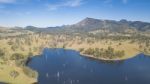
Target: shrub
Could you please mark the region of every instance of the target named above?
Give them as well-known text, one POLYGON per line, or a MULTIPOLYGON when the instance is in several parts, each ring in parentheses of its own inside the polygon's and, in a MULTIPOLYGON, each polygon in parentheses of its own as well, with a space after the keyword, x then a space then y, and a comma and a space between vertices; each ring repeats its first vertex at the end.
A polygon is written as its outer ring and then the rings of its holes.
POLYGON ((122 45, 122 43, 117 44, 120 45, 122 45))
POLYGON ((14 78, 17 78, 15 77, 19 76, 19 72, 18 72, 14 70, 10 72, 10 76, 14 78))
POLYGON ((34 71, 28 67, 24 66, 23 68, 23 72, 29 77, 33 78, 37 78, 38 77, 38 73, 35 71, 34 71))
POLYGON ((14 44, 11 40, 10 42, 9 40, 8 45, 13 45, 14 44))
POLYGON ((80 48, 79 51, 80 52, 84 51, 84 48, 80 48))
POLYGON ((23 59, 15 61, 16 66, 20 67, 21 66, 25 66, 26 64, 26 59, 23 59))

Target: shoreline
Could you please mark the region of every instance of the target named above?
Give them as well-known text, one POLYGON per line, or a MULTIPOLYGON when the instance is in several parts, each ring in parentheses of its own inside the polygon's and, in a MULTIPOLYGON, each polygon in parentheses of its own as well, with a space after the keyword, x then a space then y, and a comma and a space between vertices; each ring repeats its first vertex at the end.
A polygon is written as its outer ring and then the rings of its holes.
MULTIPOLYGON (((84 54, 79 52, 80 55, 84 57, 92 58, 97 60, 108 61, 120 61, 125 60, 136 57, 138 54, 136 54, 133 56, 132 56, 125 58, 119 58, 110 59, 108 58, 109 59, 105 58, 98 57, 100 58, 95 57, 92 55, 84 54)), ((139 54, 140 54, 140 53, 139 52, 139 54)))
MULTIPOLYGON (((66 50, 67 49, 69 49, 79 52, 79 56, 80 54, 81 56, 93 59, 97 60, 106 61, 121 61, 125 60, 136 57, 139 53, 140 55, 140 52, 136 52, 135 55, 129 56, 131 55, 126 55, 120 58, 114 58, 112 59, 99 57, 95 57, 92 55, 84 54, 84 53, 79 51, 78 49, 70 48, 62 48, 66 50)), ((34 53, 33 56, 32 56, 28 58, 30 59, 26 59, 25 65, 26 64, 32 60, 32 57, 40 56, 39 55, 43 52, 37 52, 39 53, 34 53), (38 54, 38 55, 37 56, 37 54, 38 54)), ((35 80, 30 83, 33 84, 37 82, 38 82, 38 78, 33 78, 31 79, 35 80)), ((28 68, 29 68, 33 71, 38 72, 34 70, 33 69, 26 65, 24 66, 28 68)), ((145 54, 143 55, 148 55, 149 57, 150 54, 142 52, 141 53, 145 54)), ((5 83, 7 81, 0 81, 5 83)), ((21 67, 18 68, 23 69, 21 67)), ((43 50, 42 49, 42 51, 43 51, 43 50)))

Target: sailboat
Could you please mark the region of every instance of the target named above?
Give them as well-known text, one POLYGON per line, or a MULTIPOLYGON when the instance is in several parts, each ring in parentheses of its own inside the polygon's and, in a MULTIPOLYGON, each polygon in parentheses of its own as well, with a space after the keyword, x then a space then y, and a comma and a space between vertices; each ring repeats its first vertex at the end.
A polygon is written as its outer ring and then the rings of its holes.
POLYGON ((46 77, 49 77, 49 75, 50 74, 46 73, 46 77))
POLYGON ((59 78, 60 77, 60 73, 58 71, 57 73, 57 77, 59 78))

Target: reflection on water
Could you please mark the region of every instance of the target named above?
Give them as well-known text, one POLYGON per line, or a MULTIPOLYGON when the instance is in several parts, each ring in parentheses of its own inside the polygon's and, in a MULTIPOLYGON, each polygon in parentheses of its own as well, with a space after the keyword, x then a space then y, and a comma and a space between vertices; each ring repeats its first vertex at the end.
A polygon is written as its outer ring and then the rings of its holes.
POLYGON ((31 61, 29 62, 28 66, 38 71, 39 75, 38 80, 39 84, 144 84, 150 84, 150 58, 148 57, 146 57, 142 54, 134 58, 123 61, 101 61, 95 60, 80 56, 78 52, 72 50, 56 49, 45 49, 43 52, 42 56, 33 57, 31 61))

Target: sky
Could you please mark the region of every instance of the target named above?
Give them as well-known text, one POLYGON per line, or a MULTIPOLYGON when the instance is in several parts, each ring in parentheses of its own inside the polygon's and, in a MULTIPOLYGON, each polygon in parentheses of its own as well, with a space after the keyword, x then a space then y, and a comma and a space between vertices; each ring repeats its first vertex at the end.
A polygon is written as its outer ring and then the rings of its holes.
POLYGON ((52 26, 58 26, 65 25, 74 24, 78 22, 87 17, 99 19, 103 19, 116 20, 125 19, 133 21, 139 21, 150 22, 150 0, 0 0, 0 26, 5 26, 10 27, 15 26, 19 26, 23 27, 28 26, 47 27, 52 26))

